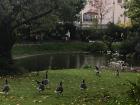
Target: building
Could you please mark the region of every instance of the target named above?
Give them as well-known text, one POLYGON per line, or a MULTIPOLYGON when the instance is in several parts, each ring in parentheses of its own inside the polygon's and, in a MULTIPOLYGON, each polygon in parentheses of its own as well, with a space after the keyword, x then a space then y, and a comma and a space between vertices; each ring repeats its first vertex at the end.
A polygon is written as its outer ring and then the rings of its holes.
POLYGON ((84 9, 81 12, 81 26, 84 27, 89 27, 93 25, 96 19, 97 21, 98 27, 101 26, 103 27, 101 28, 106 28, 106 23, 107 25, 110 21, 111 22, 115 24, 125 24, 128 19, 124 14, 125 9, 124 6, 124 1, 122 0, 87 0, 87 2, 84 9))

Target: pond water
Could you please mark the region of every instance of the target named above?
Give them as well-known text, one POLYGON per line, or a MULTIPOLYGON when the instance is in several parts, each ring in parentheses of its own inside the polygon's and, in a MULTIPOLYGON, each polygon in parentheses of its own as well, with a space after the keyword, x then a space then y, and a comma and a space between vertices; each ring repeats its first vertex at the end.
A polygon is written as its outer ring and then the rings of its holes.
MULTIPOLYGON (((52 54, 44 54, 32 56, 20 58, 21 59, 15 59, 16 64, 19 66, 21 66, 30 71, 36 70, 53 69, 67 69, 76 68, 80 68, 84 67, 88 65, 92 66, 92 67, 96 65, 101 66, 106 66, 110 58, 104 55, 98 54, 81 53, 56 53, 52 54)), ((130 63, 133 65, 140 66, 140 61, 131 60, 127 62, 130 63)))
POLYGON ((95 66, 96 65, 102 66, 107 64, 107 58, 103 55, 97 55, 96 53, 96 55, 85 53, 58 53, 56 54, 46 54, 38 55, 27 57, 22 58, 18 59, 15 59, 17 65, 20 66, 24 67, 26 69, 31 70, 29 71, 35 70, 52 69, 64 69, 79 68, 83 67, 87 65, 95 66))

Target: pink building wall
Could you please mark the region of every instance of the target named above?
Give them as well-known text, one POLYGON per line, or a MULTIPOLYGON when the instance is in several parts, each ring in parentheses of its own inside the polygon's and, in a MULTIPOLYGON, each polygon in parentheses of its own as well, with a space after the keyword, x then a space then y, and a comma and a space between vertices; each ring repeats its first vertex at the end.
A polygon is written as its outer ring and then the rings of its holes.
MULTIPOLYGON (((102 7, 104 8, 102 8, 104 12, 103 13, 104 15, 102 20, 102 24, 106 24, 110 22, 114 22, 116 24, 118 23, 125 24, 125 22, 129 19, 125 16, 124 15, 125 8, 124 10, 123 5, 123 0, 122 1, 122 3, 119 3, 120 0, 99 0, 102 1, 102 7)), ((87 4, 83 10, 81 12, 81 17, 83 24, 85 21, 84 22, 83 18, 84 13, 88 13, 86 12, 91 11, 99 14, 99 9, 96 9, 96 6, 95 1, 98 1, 96 0, 87 0, 87 4)), ((99 20, 99 24, 101 24, 100 19, 100 15, 98 15, 97 18, 99 20)))

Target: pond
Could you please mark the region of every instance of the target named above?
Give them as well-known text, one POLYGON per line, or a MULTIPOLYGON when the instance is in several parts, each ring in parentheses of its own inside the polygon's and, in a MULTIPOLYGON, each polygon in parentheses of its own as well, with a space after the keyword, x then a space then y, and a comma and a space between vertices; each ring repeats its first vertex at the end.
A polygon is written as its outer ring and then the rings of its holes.
MULTIPOLYGON (((88 65, 92 66, 93 68, 95 65, 102 66, 106 66, 110 58, 104 55, 98 54, 82 53, 54 53, 52 54, 44 54, 36 55, 25 57, 19 59, 15 59, 16 64, 19 66, 21 66, 30 71, 38 70, 51 69, 65 69, 80 68, 84 67, 88 65)), ((128 62, 130 66, 132 64, 134 66, 140 66, 140 61, 133 60, 129 60, 128 62)))
POLYGON ((21 59, 15 59, 16 64, 19 66, 21 66, 30 71, 35 70, 52 69, 64 69, 79 68, 83 67, 87 65, 95 66, 96 65, 102 66, 107 64, 107 58, 103 55, 94 54, 93 56, 93 54, 85 53, 56 53, 52 54, 44 54, 32 56, 20 58, 21 59))

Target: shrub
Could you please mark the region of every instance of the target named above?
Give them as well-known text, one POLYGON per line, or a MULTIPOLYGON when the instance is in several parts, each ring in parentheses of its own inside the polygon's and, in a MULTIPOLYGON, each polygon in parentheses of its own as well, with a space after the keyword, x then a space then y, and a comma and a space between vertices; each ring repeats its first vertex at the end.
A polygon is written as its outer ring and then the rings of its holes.
POLYGON ((120 42, 116 42, 112 44, 112 47, 113 51, 119 51, 121 44, 120 42))
POLYGON ((128 33, 128 38, 121 43, 120 49, 120 53, 124 55, 136 53, 134 52, 138 52, 139 46, 137 46, 139 42, 140 38, 139 35, 138 35, 135 33, 130 33, 129 35, 128 33))
POLYGON ((120 49, 120 53, 124 55, 131 53, 135 52, 134 51, 135 46, 135 42, 132 40, 125 40, 127 41, 123 41, 121 44, 120 49))
POLYGON ((96 42, 95 42, 90 45, 88 50, 91 52, 103 52, 107 51, 107 46, 102 42, 98 42, 100 41, 96 42))
POLYGON ((80 30, 82 31, 81 38, 83 41, 93 40, 101 40, 103 36, 103 29, 102 31, 98 29, 88 28, 86 29, 80 30), (88 36, 88 40, 87 39, 88 36))
POLYGON ((140 78, 138 78, 138 80, 135 84, 135 82, 128 81, 130 86, 130 89, 128 91, 128 95, 133 99, 135 99, 133 100, 137 103, 140 103, 140 78))
POLYGON ((91 69, 92 67, 92 66, 87 64, 86 66, 85 64, 83 68, 86 69, 91 69))

